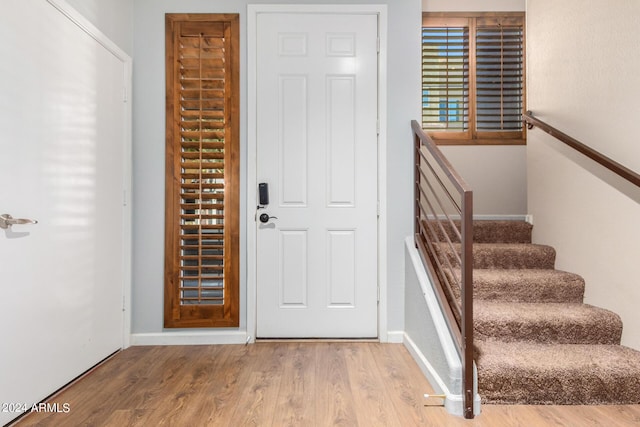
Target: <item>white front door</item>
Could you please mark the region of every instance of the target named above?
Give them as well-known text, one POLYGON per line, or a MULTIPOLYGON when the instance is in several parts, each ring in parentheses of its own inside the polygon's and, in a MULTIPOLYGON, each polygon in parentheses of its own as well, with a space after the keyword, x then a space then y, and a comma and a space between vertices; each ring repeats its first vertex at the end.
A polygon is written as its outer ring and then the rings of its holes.
POLYGON ((377 337, 377 179, 378 61, 377 56, 378 18, 376 14, 286 13, 266 13, 257 16, 257 182, 268 184, 269 202, 257 210, 257 337, 328 337, 351 338, 377 337), (259 219, 262 214, 270 217, 265 224, 259 219))
POLYGON ((125 178, 126 104, 122 103, 125 84, 125 64, 48 2, 41 0, 3 0, 0 4, 0 121, 0 214, 37 220, 37 224, 16 225, 0 230, 0 404, 0 424, 6 423, 123 346, 123 290, 125 254, 123 193, 125 178))

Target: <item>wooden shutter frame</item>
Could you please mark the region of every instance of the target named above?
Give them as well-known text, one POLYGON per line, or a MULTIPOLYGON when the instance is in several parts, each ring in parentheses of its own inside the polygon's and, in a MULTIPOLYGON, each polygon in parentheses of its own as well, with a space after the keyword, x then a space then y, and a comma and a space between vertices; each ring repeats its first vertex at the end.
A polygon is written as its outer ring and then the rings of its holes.
POLYGON ((239 55, 239 14, 165 14, 166 121, 165 225, 164 313, 164 328, 235 327, 239 326, 239 184, 239 55), (225 51, 225 104, 225 135, 224 168, 225 173, 224 204, 224 284, 223 305, 180 305, 180 275, 181 183, 181 153, 179 83, 178 43, 175 42, 182 26, 205 24, 223 25, 225 34, 229 39, 228 47, 225 51))
POLYGON ((476 41, 478 25, 507 25, 511 26, 522 25, 522 58, 523 76, 522 99, 522 114, 526 109, 526 21, 524 12, 422 12, 422 27, 456 27, 468 22, 470 36, 469 43, 469 131, 459 132, 427 131, 438 145, 526 145, 526 129, 524 125, 521 131, 504 131, 500 132, 476 131, 477 97, 476 83, 477 57, 476 41))
MULTIPOLYGON (((468 93, 467 100, 468 105, 467 112, 468 129, 459 131, 448 131, 428 130, 429 134, 435 139, 444 140, 467 140, 472 138, 473 127, 472 125, 475 121, 475 103, 472 96, 473 82, 472 75, 475 68, 475 59, 467 52, 468 68, 468 85, 467 89, 468 93)), ((427 26, 443 28, 466 28, 468 33, 468 48, 471 53, 472 34, 471 27, 471 19, 464 17, 450 19, 436 18, 427 20, 428 25, 425 25, 425 18, 423 18, 423 27, 427 26)))

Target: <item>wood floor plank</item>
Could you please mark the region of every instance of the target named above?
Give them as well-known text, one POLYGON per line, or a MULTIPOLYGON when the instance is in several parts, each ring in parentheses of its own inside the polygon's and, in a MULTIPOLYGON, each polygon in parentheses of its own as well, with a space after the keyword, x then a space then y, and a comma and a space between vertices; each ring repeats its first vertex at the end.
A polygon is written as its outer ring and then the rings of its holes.
POLYGON ((141 407, 152 410, 149 414, 154 415, 160 413, 159 408, 162 408, 162 419, 169 420, 179 416, 182 412, 188 408, 189 396, 192 391, 194 382, 198 381, 200 374, 197 367, 193 365, 191 352, 197 352, 202 355, 203 347, 186 346, 167 350, 167 355, 159 360, 153 361, 147 357, 147 361, 155 365, 147 374, 141 377, 139 385, 122 390, 98 410, 92 412, 90 416, 82 421, 84 425, 98 425, 101 421, 107 419, 116 409, 123 409, 132 404, 127 402, 131 400, 139 402, 141 407))
POLYGON ((396 414, 388 392, 382 379, 372 352, 378 352, 380 344, 369 344, 353 343, 348 345, 341 346, 340 351, 344 356, 356 407, 358 421, 360 426, 401 426, 396 414))
MULTIPOLYGON (((534 418, 530 413, 526 413, 526 407, 519 406, 483 405, 481 406, 482 413, 475 418, 472 425, 475 427, 501 427, 524 426, 539 419, 539 417, 536 413, 534 418)), ((533 426, 536 424, 529 424, 533 426)))
POLYGON ((27 415, 15 424, 19 426, 89 426, 140 427, 165 425, 186 426, 343 426, 518 427, 578 426, 627 427, 640 425, 640 405, 582 406, 521 406, 483 405, 481 414, 471 421, 448 414, 442 406, 425 406, 424 393, 431 393, 432 389, 403 345, 370 343, 285 342, 248 345, 132 347, 120 353, 76 383, 50 399, 49 403, 70 404, 69 413, 41 412, 27 415))
POLYGON ((618 426, 626 427, 627 426, 640 426, 640 405, 614 405, 610 406, 599 406, 593 409, 598 413, 598 418, 602 419, 603 418, 618 426))
POLYGON ((317 348, 318 353, 316 373, 316 426, 358 426, 357 417, 346 364, 339 350, 343 343, 320 343, 317 348))
POLYGON ((282 376, 275 410, 273 416, 273 426, 309 426, 314 425, 316 418, 316 384, 317 346, 301 343, 289 343, 286 347, 288 356, 283 360, 282 376))
POLYGON ((115 411, 105 420, 103 425, 107 427, 125 426, 134 427, 142 427, 146 425, 146 419, 150 410, 146 409, 138 409, 132 410, 124 409, 120 409, 115 411))
POLYGON ((239 426, 250 425, 271 425, 271 420, 274 412, 282 374, 283 361, 286 357, 286 346, 259 343, 253 345, 258 353, 253 364, 245 368, 249 372, 248 385, 240 396, 229 425, 239 426))
POLYGON ((433 393, 433 389, 426 380, 424 376, 404 347, 388 345, 381 345, 376 355, 376 361, 381 377, 389 391, 391 402, 394 406, 401 425, 405 426, 412 425, 429 425, 428 414, 435 412, 430 408, 425 408, 424 393, 433 393))
POLYGON ((215 369, 216 373, 212 377, 209 384, 201 395, 200 412, 204 415, 197 419, 206 420, 206 425, 217 426, 225 426, 227 421, 231 418, 236 406, 238 398, 243 392, 248 380, 247 376, 243 374, 246 367, 252 363, 255 357, 253 349, 247 346, 223 346, 229 348, 228 358, 215 369))
POLYGON ((189 410, 182 411, 171 420, 171 425, 187 425, 194 419, 201 420, 202 425, 221 425, 218 420, 227 419, 235 407, 235 400, 229 397, 234 394, 239 395, 244 385, 238 382, 243 380, 242 373, 244 369, 244 364, 253 359, 247 347, 235 345, 236 346, 214 346, 220 351, 210 354, 208 360, 196 359, 191 361, 192 369, 198 370, 198 377, 193 379, 190 383, 191 391, 185 390, 188 394, 186 399, 189 410))
MULTIPOLYGON (((184 364, 184 369, 179 370, 180 380, 171 387, 171 392, 166 395, 164 399, 158 400, 157 404, 159 408, 165 408, 161 411, 156 411, 148 422, 152 425, 188 425, 189 421, 195 419, 202 419, 205 415, 202 411, 202 400, 203 390, 212 380, 212 372, 215 372, 215 358, 211 359, 211 354, 204 353, 200 359, 196 360, 192 357, 188 357, 180 360, 180 364, 184 364)), ((191 350, 197 351, 200 349, 192 346, 191 350)))
POLYGON ((579 406, 557 407, 550 408, 556 416, 566 422, 577 419, 580 419, 581 426, 588 427, 597 427, 601 426, 618 427, 636 426, 640 425, 640 418, 628 420, 614 416, 616 406, 579 406), (608 408, 604 412, 602 408, 608 408))

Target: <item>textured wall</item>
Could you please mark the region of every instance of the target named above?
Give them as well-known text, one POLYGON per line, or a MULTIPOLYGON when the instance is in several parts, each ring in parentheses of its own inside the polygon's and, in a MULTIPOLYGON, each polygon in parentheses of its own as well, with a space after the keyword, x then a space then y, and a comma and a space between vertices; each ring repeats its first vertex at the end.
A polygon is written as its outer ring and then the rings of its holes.
MULTIPOLYGON (((640 171, 640 148, 635 127, 640 113, 637 97, 640 92, 640 58, 638 54, 637 25, 640 19, 640 3, 634 0, 619 0, 614 2, 574 0, 527 0, 528 34, 528 106, 538 117, 636 171, 640 171)), ((640 313, 637 308, 640 297, 640 221, 640 189, 633 187, 584 157, 562 146, 553 138, 538 130, 529 131, 528 156, 528 206, 534 222, 534 241, 555 245, 557 252, 557 267, 582 274, 586 280, 585 302, 611 309, 621 315, 624 323, 623 343, 640 350, 640 313)))

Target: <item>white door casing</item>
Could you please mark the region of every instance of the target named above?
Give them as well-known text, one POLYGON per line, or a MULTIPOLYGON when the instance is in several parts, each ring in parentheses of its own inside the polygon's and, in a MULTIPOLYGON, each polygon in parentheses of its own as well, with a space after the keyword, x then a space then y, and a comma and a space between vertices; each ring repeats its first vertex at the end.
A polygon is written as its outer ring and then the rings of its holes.
POLYGON ((265 224, 256 220, 257 337, 310 337, 369 338, 378 336, 378 229, 377 216, 378 194, 378 14, 341 14, 335 13, 276 13, 259 15, 256 22, 257 48, 256 179, 269 185, 270 204, 256 213, 274 216, 265 224))
POLYGON ((14 405, 0 412, 0 424, 6 423, 112 353, 128 345, 129 311, 124 297, 129 290, 130 256, 130 104, 124 102, 125 91, 130 89, 130 59, 66 3, 59 0, 7 0, 0 3, 0 37, 7 42, 0 46, 0 213, 37 220, 38 224, 13 226, 0 232, 0 274, 3 294, 0 300, 0 320, 3 332, 0 339, 0 402, 14 405))

